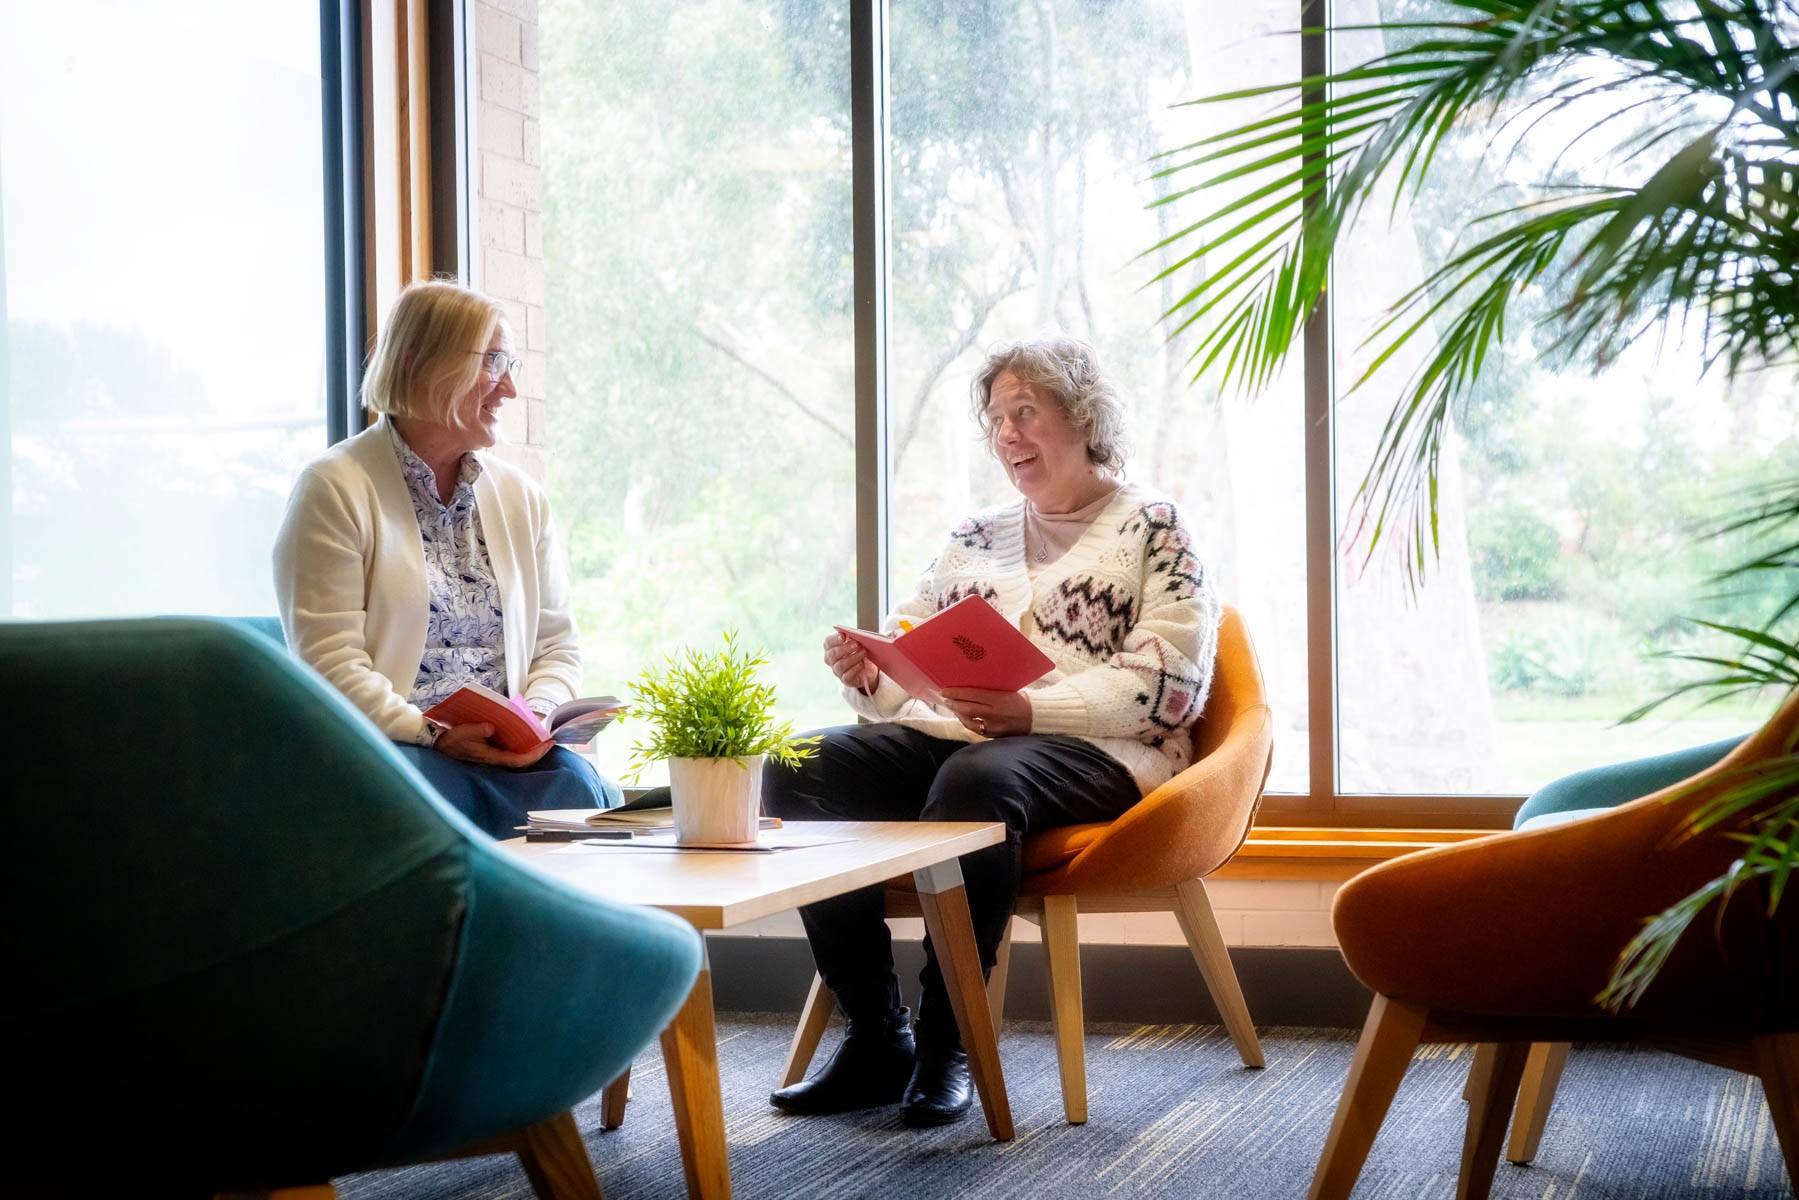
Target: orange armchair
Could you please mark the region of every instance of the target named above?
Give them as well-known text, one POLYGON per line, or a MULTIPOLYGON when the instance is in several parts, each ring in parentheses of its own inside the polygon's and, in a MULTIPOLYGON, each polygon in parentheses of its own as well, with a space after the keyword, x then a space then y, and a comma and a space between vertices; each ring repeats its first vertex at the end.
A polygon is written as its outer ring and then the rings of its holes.
MULTIPOLYGON (((1019 914, 1039 924, 1049 966, 1052 1011, 1067 1121, 1080 1125, 1087 1117, 1077 912, 1175 912, 1195 961, 1246 1067, 1263 1066, 1262 1051, 1202 880, 1225 863, 1246 840, 1259 805, 1272 757, 1272 717, 1254 650, 1240 614, 1226 607, 1219 635, 1213 682, 1204 714, 1193 730, 1193 765, 1149 794, 1115 821, 1052 829, 1026 840, 1019 914)), ((821 979, 815 977, 786 1065, 784 1085, 802 1079, 831 1016, 832 1000, 821 979)), ((989 981, 989 1008, 997 1030, 1002 1012, 1009 944, 1004 942, 989 981)), ((918 916, 917 901, 903 888, 889 885, 889 916, 918 916)))
POLYGON ((1312 1197, 1348 1197, 1413 1052, 1421 1042, 1490 1043, 1470 1081, 1470 1104, 1458 1196, 1486 1197, 1531 1043, 1634 1041, 1761 1076, 1791 1179, 1799 1162, 1799 907, 1789 899, 1771 921, 1759 890, 1746 888, 1690 929, 1638 1005, 1619 1017, 1595 1004, 1622 949, 1646 920, 1725 871, 1739 851, 1728 827, 1686 837, 1688 816, 1746 769, 1792 751, 1799 742, 1799 692, 1793 693, 1766 726, 1710 768, 1679 785, 1585 819, 1407 856, 1366 872, 1338 891, 1332 921, 1351 971, 1376 994, 1312 1187, 1312 1197))

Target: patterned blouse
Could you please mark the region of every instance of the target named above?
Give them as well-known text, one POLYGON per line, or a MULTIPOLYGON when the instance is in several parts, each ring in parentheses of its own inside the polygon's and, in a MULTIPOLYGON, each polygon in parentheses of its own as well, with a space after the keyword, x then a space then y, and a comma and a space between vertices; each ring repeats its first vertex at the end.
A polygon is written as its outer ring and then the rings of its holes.
POLYGON ((439 502, 434 472, 392 428, 392 441, 411 495, 420 530, 429 596, 429 609, 424 653, 408 701, 425 710, 473 681, 506 695, 507 683, 500 592, 489 561, 476 505, 474 485, 482 470, 474 454, 463 455, 457 487, 448 505, 439 502))

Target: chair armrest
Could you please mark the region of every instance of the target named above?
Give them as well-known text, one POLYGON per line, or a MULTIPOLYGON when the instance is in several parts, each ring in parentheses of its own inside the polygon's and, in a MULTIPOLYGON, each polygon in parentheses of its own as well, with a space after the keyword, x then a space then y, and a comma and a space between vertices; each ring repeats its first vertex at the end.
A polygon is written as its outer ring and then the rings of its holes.
MULTIPOLYGON (((1738 844, 1720 833, 1682 837, 1688 804, 1659 793, 1578 822, 1501 835, 1412 855, 1373 868, 1342 886, 1333 902, 1333 924, 1341 951, 1354 974, 1373 991, 1437 1009, 1478 1014, 1592 1019, 1607 1015, 1595 1003, 1624 947, 1646 920, 1722 873, 1737 854, 1738 844)), ((1783 973, 1790 992, 1796 963, 1792 940, 1782 952, 1759 909, 1764 899, 1750 889, 1736 896, 1721 920, 1710 912, 1689 930, 1655 984, 1630 1015, 1644 1019, 1701 1019, 1740 1025, 1756 1024, 1779 1010, 1799 1014, 1799 1000, 1770 998, 1783 973)))
POLYGON ((471 889, 461 948, 413 1112, 381 1160, 396 1164, 433 1157, 561 1113, 611 1082, 660 1033, 685 1000, 700 970, 700 936, 685 922, 659 911, 603 902, 539 874, 487 845, 470 845, 471 889))
MULTIPOLYGON (((1769 721, 1712 765, 1669 788, 1586 819, 1412 855, 1369 870, 1341 888, 1333 903, 1333 925, 1346 960, 1358 978, 1376 992, 1435 1007, 1480 1014, 1587 1017, 1602 1015, 1595 1003, 1619 955, 1644 922, 1723 873, 1739 852, 1733 825, 1690 835, 1689 815, 1747 772, 1791 754, 1799 740, 1799 689, 1792 690, 1769 721)), ((1641 1019, 1702 1019, 1740 1026, 1793 1029, 1799 1012, 1799 905, 1783 904, 1777 918, 1768 918, 1760 889, 1744 889, 1690 927, 1631 1014, 1641 1019)))
POLYGON ((1167 888, 1215 870, 1241 846, 1253 823, 1272 758, 1272 713, 1266 705, 1252 705, 1238 712, 1217 748, 1150 793, 1096 835, 1060 868, 1029 878, 1029 892, 1128 893, 1167 888))

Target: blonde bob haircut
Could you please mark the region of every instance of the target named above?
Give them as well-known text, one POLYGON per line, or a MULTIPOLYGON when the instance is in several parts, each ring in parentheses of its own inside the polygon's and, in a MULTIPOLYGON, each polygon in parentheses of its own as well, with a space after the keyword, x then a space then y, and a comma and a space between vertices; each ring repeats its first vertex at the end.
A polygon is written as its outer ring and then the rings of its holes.
POLYGON ((474 389, 483 378, 486 352, 497 330, 506 326, 504 314, 496 300, 450 279, 416 282, 403 290, 387 318, 365 372, 361 390, 362 404, 372 413, 454 427, 459 419, 457 401, 474 389))
POLYGON ((1025 383, 1041 388, 1054 398, 1073 427, 1086 437, 1088 461, 1116 474, 1122 474, 1128 452, 1125 411, 1117 389, 1108 374, 1100 367, 1090 344, 1069 336, 1055 335, 1002 343, 991 350, 974 378, 971 389, 972 412, 990 451, 994 450, 987 411, 992 386, 1000 374, 1009 373, 1025 383))

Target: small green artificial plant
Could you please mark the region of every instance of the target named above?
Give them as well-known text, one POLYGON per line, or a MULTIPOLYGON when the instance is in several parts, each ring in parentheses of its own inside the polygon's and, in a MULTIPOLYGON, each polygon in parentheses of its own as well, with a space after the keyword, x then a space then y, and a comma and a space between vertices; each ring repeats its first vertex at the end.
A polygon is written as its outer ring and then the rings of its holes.
POLYGON ((689 647, 666 657, 660 668, 645 668, 632 683, 633 700, 626 719, 644 722, 648 728, 634 745, 628 777, 635 781, 652 762, 675 758, 739 758, 764 755, 790 768, 814 754, 818 737, 796 737, 791 724, 774 718, 775 688, 757 680, 757 670, 768 665, 765 656, 739 648, 735 630, 725 630, 722 648, 706 654, 689 647))

